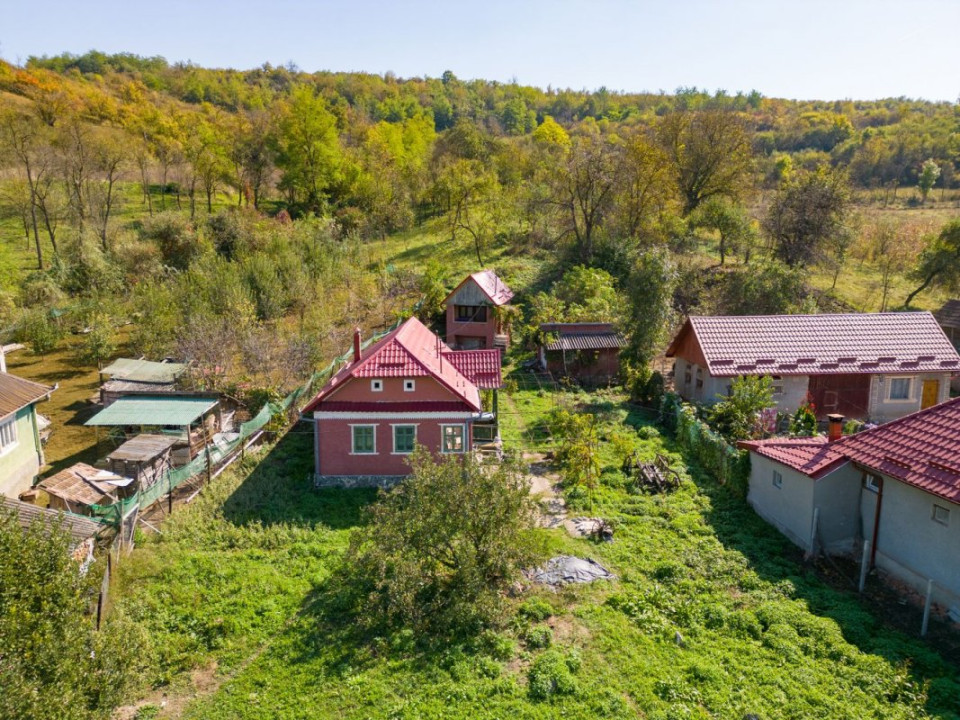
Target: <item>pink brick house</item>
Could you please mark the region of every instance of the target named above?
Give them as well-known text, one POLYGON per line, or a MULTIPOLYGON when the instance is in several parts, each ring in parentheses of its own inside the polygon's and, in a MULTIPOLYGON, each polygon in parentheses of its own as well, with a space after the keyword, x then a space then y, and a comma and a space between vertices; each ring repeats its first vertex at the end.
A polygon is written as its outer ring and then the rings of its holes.
POLYGON ((514 295, 510 288, 490 269, 469 275, 445 298, 446 312, 446 340, 449 347, 456 349, 486 349, 497 348, 505 350, 509 343, 509 329, 504 326, 499 308, 507 305, 514 295))
POLYGON ((304 417, 313 417, 315 430, 315 472, 318 486, 388 485, 408 474, 407 457, 418 444, 438 454, 460 454, 473 449, 475 423, 491 423, 494 414, 483 409, 480 390, 501 387, 501 359, 499 350, 452 350, 416 318, 411 318, 365 350, 361 350, 360 332, 355 333, 353 360, 339 371, 304 409, 304 417))

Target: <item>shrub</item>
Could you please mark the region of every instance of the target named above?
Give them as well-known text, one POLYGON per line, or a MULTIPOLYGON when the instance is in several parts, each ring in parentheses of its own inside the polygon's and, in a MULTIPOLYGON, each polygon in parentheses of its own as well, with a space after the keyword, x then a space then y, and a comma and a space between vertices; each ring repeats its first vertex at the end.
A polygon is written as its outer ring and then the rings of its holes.
POLYGON ((148 218, 144 221, 140 231, 141 238, 155 243, 159 250, 164 264, 177 269, 186 269, 203 251, 194 227, 187 217, 173 211, 166 211, 148 218))
POLYGON ((541 622, 553 615, 553 607, 547 602, 541 598, 537 597, 533 597, 523 603, 518 610, 518 615, 533 622, 541 622))
POLYGON ((553 633, 549 627, 541 626, 535 626, 528 629, 524 634, 524 641, 527 647, 531 649, 540 649, 549 647, 552 643, 553 637, 553 633))
POLYGON ((531 699, 539 701, 546 700, 554 696, 571 695, 576 694, 578 690, 577 682, 574 676, 581 666, 579 656, 573 655, 568 656, 557 649, 551 649, 546 651, 535 659, 528 672, 528 692, 531 699))
POLYGON ((518 466, 505 464, 492 469, 482 466, 470 455, 437 459, 420 447, 410 458, 412 474, 401 484, 385 495, 370 509, 372 523, 354 533, 345 560, 346 590, 360 590, 359 615, 373 623, 385 622, 435 634, 474 632, 495 619, 500 613, 504 591, 518 576, 521 569, 537 562, 541 555, 531 531, 536 510, 526 477, 518 466))
POLYGON ((51 320, 48 314, 45 310, 38 309, 24 314, 19 331, 20 337, 29 345, 35 355, 44 355, 55 350, 62 336, 59 326, 51 320))

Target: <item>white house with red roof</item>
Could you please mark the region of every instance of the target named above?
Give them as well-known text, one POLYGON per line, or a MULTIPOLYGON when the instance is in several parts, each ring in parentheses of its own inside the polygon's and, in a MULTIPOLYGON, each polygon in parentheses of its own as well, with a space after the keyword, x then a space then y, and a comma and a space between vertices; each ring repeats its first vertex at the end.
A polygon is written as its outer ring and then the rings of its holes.
POLYGON ((885 422, 947 400, 951 376, 960 370, 960 357, 930 312, 900 313, 749 316, 690 316, 669 347, 666 356, 675 358, 674 379, 676 391, 686 399, 710 404, 728 394, 731 382, 737 376, 766 375, 772 378, 779 410, 791 413, 808 400, 812 401, 820 418, 837 412, 847 417, 885 422))
POLYGON ((869 540, 868 563, 922 593, 926 591, 928 579, 934 582, 934 601, 953 609, 960 622, 960 397, 851 436, 840 437, 841 416, 832 417, 829 437, 803 438, 778 438, 740 443, 752 455, 748 499, 755 511, 807 552, 825 551, 836 554, 856 554, 869 540))
POLYGON ((500 309, 508 304, 515 294, 492 270, 484 270, 467 276, 444 300, 446 307, 446 341, 449 347, 457 349, 505 349, 509 344, 509 328, 503 323, 500 309))
POLYGON ((363 351, 359 330, 355 334, 353 360, 333 376, 302 413, 313 418, 315 429, 315 472, 319 485, 359 485, 388 484, 408 474, 407 457, 418 444, 438 454, 459 454, 472 450, 475 424, 492 422, 492 413, 483 408, 480 391, 501 387, 501 357, 499 349, 454 351, 414 317, 410 319, 363 351))

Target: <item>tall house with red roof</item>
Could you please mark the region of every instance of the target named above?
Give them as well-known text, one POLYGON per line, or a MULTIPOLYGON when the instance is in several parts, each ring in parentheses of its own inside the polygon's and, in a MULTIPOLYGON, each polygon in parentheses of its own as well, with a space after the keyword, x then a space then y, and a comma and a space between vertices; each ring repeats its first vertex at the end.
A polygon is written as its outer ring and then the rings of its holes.
POLYGON ((416 318, 411 318, 363 351, 359 331, 355 334, 353 360, 340 370, 304 409, 304 415, 313 418, 315 430, 315 471, 318 485, 359 485, 388 484, 410 473, 406 459, 418 444, 437 454, 461 454, 473 450, 476 426, 488 427, 495 419, 494 413, 482 406, 481 391, 501 387, 501 354, 497 349, 454 351, 416 318))
POLYGON ((491 269, 469 275, 445 298, 446 312, 446 341, 448 346, 455 349, 505 349, 509 344, 509 327, 504 323, 502 309, 515 295, 510 289, 491 269))
POLYGON ((792 412, 809 399, 814 404, 818 417, 837 412, 851 418, 885 422, 947 400, 951 377, 960 370, 960 356, 929 312, 902 313, 751 316, 690 316, 669 347, 666 356, 675 358, 674 381, 676 391, 686 399, 710 404, 728 394, 734 377, 764 375, 773 378, 774 397, 781 411, 792 412))
MULTIPOLYGON (((933 600, 960 622, 960 397, 851 436, 841 437, 838 431, 829 438, 778 438, 740 443, 752 455, 748 500, 759 514, 805 551, 855 556, 869 569, 874 568, 923 594, 932 580, 933 600)), ((842 420, 838 415, 833 420, 838 427, 842 420)))

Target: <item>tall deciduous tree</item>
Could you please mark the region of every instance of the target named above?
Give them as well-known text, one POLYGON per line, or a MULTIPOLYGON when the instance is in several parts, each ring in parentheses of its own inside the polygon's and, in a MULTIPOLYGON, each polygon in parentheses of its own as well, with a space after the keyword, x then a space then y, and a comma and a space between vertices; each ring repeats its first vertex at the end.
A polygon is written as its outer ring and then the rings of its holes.
POLYGON ((774 198, 763 222, 763 228, 773 242, 776 256, 790 266, 803 266, 822 258, 824 242, 846 231, 846 223, 849 204, 849 191, 845 176, 837 171, 822 168, 816 171, 799 172, 781 186, 774 198))
POLYGON ((937 236, 929 241, 928 245, 921 255, 917 266, 912 274, 914 278, 920 281, 920 285, 911 292, 905 300, 904 305, 908 307, 917 294, 933 285, 940 285, 952 289, 960 288, 960 220, 953 220, 945 225, 937 236))
POLYGON ((720 110, 677 111, 665 116, 657 127, 656 136, 669 157, 684 204, 684 212, 689 213, 709 197, 720 195, 736 198, 742 191, 747 182, 751 165, 751 150, 748 136, 742 119, 732 112, 720 110))
POLYGON ((323 98, 315 95, 311 88, 302 85, 293 91, 289 102, 281 108, 278 121, 276 138, 277 162, 283 173, 280 187, 287 191, 291 201, 309 212, 321 212, 327 200, 328 191, 339 178, 342 156, 335 117, 329 110, 323 98))
POLYGON ((751 219, 743 207, 722 196, 714 196, 705 201, 691 215, 691 223, 696 227, 702 227, 716 231, 719 236, 718 250, 720 255, 720 266, 724 265, 727 252, 737 252, 743 248, 749 249, 755 232, 751 219))

